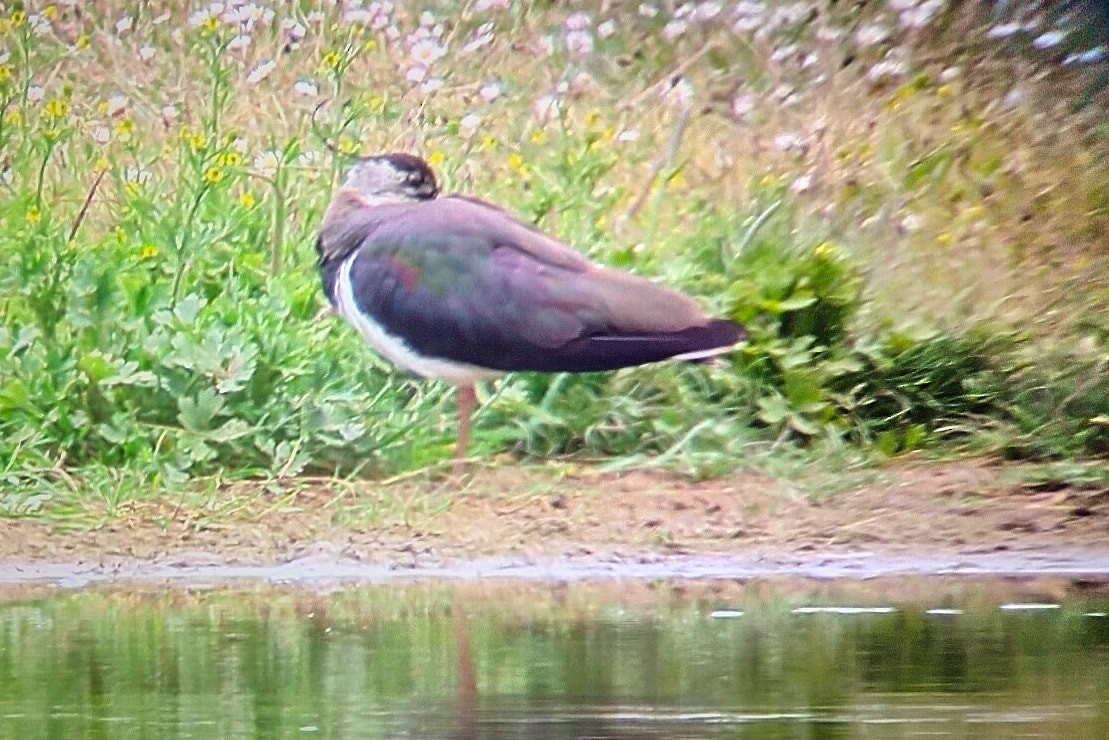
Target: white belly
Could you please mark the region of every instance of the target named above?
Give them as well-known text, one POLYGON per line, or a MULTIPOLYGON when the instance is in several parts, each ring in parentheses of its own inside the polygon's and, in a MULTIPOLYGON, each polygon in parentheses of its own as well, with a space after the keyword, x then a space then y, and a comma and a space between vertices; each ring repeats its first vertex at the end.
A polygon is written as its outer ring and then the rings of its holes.
POLYGON ((336 286, 337 312, 349 323, 357 329, 374 350, 396 365, 425 377, 441 379, 456 386, 469 385, 478 380, 494 378, 500 376, 502 372, 473 365, 419 355, 400 338, 389 333, 370 317, 357 310, 350 278, 351 259, 347 259, 341 267, 336 286))

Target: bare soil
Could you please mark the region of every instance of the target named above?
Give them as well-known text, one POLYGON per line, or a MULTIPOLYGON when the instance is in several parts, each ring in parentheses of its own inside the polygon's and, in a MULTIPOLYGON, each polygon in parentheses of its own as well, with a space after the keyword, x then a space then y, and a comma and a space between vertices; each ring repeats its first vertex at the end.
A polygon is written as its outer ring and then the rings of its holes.
POLYGON ((1109 562, 1109 488, 1023 483, 1020 468, 987 460, 897 463, 877 471, 868 482, 828 495, 816 495, 757 471, 741 471, 723 479, 695 482, 664 473, 639 471, 620 474, 502 466, 477 470, 462 479, 414 480, 388 483, 302 480, 275 485, 237 483, 207 495, 133 502, 82 527, 35 519, 0 520, 0 582, 6 571, 47 563, 80 569, 122 570, 142 563, 184 568, 212 565, 270 565, 316 558, 397 568, 429 568, 493 558, 524 564, 545 561, 606 562, 683 555, 783 558, 866 552, 907 563, 918 554, 959 558, 994 557, 999 553, 1065 554, 1073 562, 1109 562))

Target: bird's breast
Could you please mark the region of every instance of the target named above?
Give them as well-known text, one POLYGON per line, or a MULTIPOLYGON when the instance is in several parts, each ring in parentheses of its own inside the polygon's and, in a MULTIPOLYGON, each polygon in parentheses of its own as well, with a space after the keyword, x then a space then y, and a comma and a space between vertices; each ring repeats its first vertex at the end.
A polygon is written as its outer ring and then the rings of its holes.
POLYGON ((357 303, 351 279, 351 267, 356 254, 342 262, 335 280, 334 293, 336 311, 356 329, 374 350, 395 365, 424 377, 440 379, 455 385, 469 385, 479 380, 498 377, 502 372, 474 365, 422 354, 414 350, 401 334, 391 333, 367 311, 363 310, 357 303))

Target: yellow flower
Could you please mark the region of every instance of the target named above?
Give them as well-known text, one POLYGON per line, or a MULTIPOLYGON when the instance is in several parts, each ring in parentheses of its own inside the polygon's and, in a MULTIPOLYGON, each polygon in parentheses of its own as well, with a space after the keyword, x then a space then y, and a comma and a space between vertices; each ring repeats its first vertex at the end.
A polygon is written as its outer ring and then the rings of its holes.
POLYGON ((203 33, 208 34, 214 32, 219 26, 219 19, 212 15, 208 15, 201 24, 200 27, 203 33))
POLYGON ((6 63, 4 64, 0 64, 0 82, 6 81, 12 77, 12 71, 13 69, 11 65, 6 63))
POLYGON ((22 119, 22 117, 19 109, 12 107, 4 115, 4 122, 11 125, 18 124, 22 119))
POLYGON ((348 154, 354 153, 357 149, 356 143, 351 139, 347 137, 343 137, 338 143, 337 148, 341 153, 348 154))
POLYGON ((479 148, 482 151, 491 149, 495 146, 496 142, 496 138, 490 134, 486 134, 482 139, 479 148))
POLYGON ((210 166, 205 171, 203 176, 206 181, 211 184, 219 183, 224 177, 224 172, 219 166, 210 166))
POLYGON ((436 167, 442 164, 445 159, 444 153, 441 150, 437 149, 431 152, 428 158, 429 165, 436 167))
POLYGON ((41 221, 42 215, 40 211, 36 208, 32 208, 25 212, 25 221, 30 224, 35 224, 41 221))
POLYGON ((52 21, 56 19, 58 14, 57 7, 51 4, 46 6, 42 11, 43 17, 47 19, 52 21))
POLYGON ((256 201, 253 195, 249 192, 243 192, 239 197, 239 204, 244 208, 249 208, 253 207, 256 201))
POLYGON ((134 127, 133 121, 128 117, 124 117, 116 123, 114 127, 117 134, 126 134, 132 131, 134 127))
POLYGON ((363 44, 364 51, 369 52, 374 52, 377 48, 377 43, 374 38, 370 38, 363 44))
POLYGON ((19 27, 25 19, 25 13, 21 10, 16 10, 12 12, 10 18, 10 22, 12 27, 19 27))
POLYGON ((87 48, 90 44, 90 40, 87 34, 81 34, 76 38, 74 46, 79 50, 82 50, 87 48))
POLYGON ((945 84, 938 87, 935 92, 937 96, 942 97, 950 97, 953 93, 953 87, 949 84, 945 84))
POLYGON ((943 245, 947 245, 951 242, 952 236, 949 232, 942 232, 936 236, 936 240, 939 244, 943 245))
POLYGON ((369 102, 370 109, 375 112, 379 112, 384 108, 385 102, 384 98, 379 95, 374 95, 369 102))
POLYGON ((541 129, 537 129, 531 134, 530 141, 534 144, 541 144, 545 139, 545 132, 541 129))
POLYGON ((105 157, 102 156, 98 158, 94 164, 95 169, 100 170, 105 170, 109 169, 110 165, 109 160, 105 157))
POLYGON ((340 56, 337 51, 332 50, 326 53, 321 60, 321 66, 328 68, 333 68, 337 67, 340 59, 340 56))
POLYGON ((838 257, 838 251, 835 244, 831 241, 825 240, 814 246, 813 251, 814 255, 819 257, 832 258, 838 257))
POLYGON ((242 157, 237 151, 227 151, 219 154, 216 158, 216 165, 223 166, 233 167, 238 165, 241 161, 242 157))
POLYGON ((600 117, 597 112, 594 111, 587 114, 586 118, 586 122, 589 127, 594 127, 598 122, 600 117))
POLYGON ((58 98, 53 98, 48 101, 44 107, 44 113, 48 116, 52 118, 58 119, 62 118, 66 115, 68 108, 67 104, 62 100, 58 98))
POLYGON ((196 133, 194 134, 186 134, 186 138, 190 146, 194 152, 199 151, 206 147, 206 140, 203 134, 196 133))
POLYGON ((140 251, 140 259, 148 259, 157 255, 158 251, 157 247, 153 244, 148 243, 143 245, 140 251))
POLYGON ((508 167, 514 172, 520 175, 524 174, 526 171, 526 165, 524 164, 523 157, 517 152, 512 152, 508 158, 508 167))

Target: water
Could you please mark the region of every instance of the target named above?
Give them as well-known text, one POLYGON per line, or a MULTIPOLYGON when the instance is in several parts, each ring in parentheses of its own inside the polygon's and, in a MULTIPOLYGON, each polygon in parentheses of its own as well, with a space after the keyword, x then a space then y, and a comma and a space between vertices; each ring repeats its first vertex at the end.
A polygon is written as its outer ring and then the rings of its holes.
POLYGON ((1037 587, 963 578, 838 583, 780 580, 541 584, 439 583, 308 590, 267 586, 219 590, 100 587, 65 592, 41 587, 0 598, 0 738, 79 737, 205 738, 266 737, 700 738, 1109 737, 1109 598, 1103 588, 1084 591, 1056 582, 1037 587))

